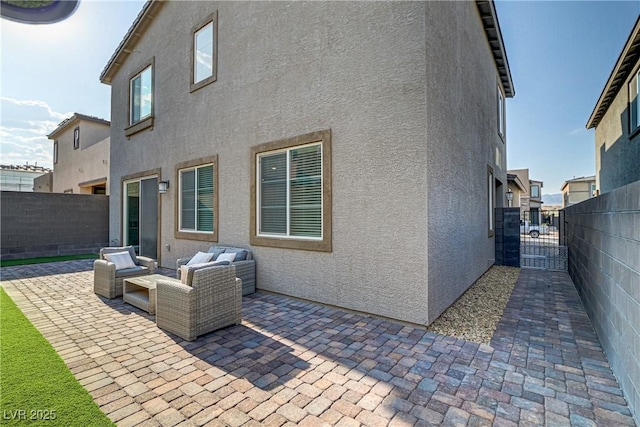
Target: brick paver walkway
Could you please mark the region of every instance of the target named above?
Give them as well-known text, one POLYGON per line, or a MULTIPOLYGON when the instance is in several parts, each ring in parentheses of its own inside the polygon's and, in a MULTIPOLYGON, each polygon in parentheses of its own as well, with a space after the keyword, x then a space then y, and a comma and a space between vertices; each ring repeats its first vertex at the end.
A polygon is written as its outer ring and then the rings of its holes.
POLYGON ((491 346, 475 344, 396 323, 284 297, 259 292, 243 299, 243 324, 210 333, 189 344, 156 328, 153 317, 117 299, 109 301, 93 295, 91 261, 69 262, 2 269, 2 286, 49 341, 104 412, 119 425, 230 425, 372 426, 427 425, 635 425, 619 387, 567 274, 528 270, 523 270, 491 346))

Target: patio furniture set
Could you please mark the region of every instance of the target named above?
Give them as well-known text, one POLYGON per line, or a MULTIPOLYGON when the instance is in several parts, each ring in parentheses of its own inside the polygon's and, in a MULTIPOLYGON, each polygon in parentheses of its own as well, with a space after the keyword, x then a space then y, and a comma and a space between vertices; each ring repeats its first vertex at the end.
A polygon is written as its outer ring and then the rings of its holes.
POLYGON ((255 263, 250 250, 225 246, 212 246, 205 252, 199 252, 191 257, 178 259, 176 263, 176 279, 155 273, 156 261, 150 258, 136 255, 133 246, 101 248, 99 258, 94 263, 94 293, 110 299, 122 296, 124 302, 146 311, 151 315, 155 314, 157 326, 188 341, 193 341, 199 336, 224 327, 241 323, 242 296, 255 292, 255 263))

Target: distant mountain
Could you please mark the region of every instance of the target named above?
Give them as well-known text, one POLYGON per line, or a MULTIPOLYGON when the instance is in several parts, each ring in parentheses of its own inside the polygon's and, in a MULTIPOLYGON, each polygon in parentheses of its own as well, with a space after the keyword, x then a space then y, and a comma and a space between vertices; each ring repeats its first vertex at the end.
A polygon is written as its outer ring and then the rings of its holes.
POLYGON ((544 204, 549 205, 561 205, 562 203, 562 193, 557 193, 555 194, 543 194, 543 195, 542 199, 544 204))

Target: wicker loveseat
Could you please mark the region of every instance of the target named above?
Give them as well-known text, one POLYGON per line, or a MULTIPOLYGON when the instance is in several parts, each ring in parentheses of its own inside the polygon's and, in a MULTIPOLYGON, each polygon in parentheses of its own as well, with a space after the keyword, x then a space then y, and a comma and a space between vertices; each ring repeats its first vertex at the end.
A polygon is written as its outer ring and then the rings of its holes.
POLYGON ((156 323, 159 328, 172 333, 188 341, 192 341, 201 335, 228 326, 242 323, 242 281, 236 277, 236 269, 235 265, 215 266, 208 267, 201 265, 197 269, 188 271, 184 284, 175 279, 158 280, 156 284, 156 323))
POLYGON ((107 298, 111 299, 123 295, 123 280, 126 278, 150 274, 154 274, 156 264, 154 260, 150 258, 142 256, 136 256, 133 246, 125 246, 123 247, 109 247, 101 248, 99 259, 94 261, 94 292, 107 298), (104 255, 128 251, 136 267, 121 270, 116 270, 116 265, 106 260, 104 255))
MULTIPOLYGON (((256 265, 250 250, 242 248, 227 246, 219 246, 215 245, 210 247, 206 252, 214 254, 211 261, 215 261, 218 256, 223 253, 233 253, 240 254, 240 260, 237 259, 230 263, 236 267, 237 277, 241 279, 243 287, 242 291, 242 295, 247 295, 255 292, 256 286, 256 265)), ((176 261, 176 276, 179 280, 181 276, 181 266, 186 264, 190 261, 192 257, 187 257, 185 258, 181 258, 176 261)))

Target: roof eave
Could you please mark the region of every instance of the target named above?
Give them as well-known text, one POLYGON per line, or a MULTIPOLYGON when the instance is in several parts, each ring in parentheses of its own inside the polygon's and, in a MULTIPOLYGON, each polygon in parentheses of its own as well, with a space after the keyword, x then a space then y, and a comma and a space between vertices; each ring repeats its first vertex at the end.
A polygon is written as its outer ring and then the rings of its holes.
POLYGON ((640 14, 626 43, 607 81, 585 127, 589 129, 596 127, 608 109, 611 103, 621 88, 634 65, 640 58, 640 14))
POLYGON ((121 66, 126 60, 129 54, 133 52, 135 46, 157 15, 158 11, 164 6, 164 0, 148 0, 145 4, 121 42, 103 70, 100 76, 100 82, 110 85, 113 78, 121 66))
POLYGON ((499 75, 506 97, 510 98, 515 96, 515 91, 501 32, 497 14, 493 0, 476 0, 476 4, 489 45, 490 46, 499 75))
POLYGON ((82 114, 78 113, 74 113, 73 115, 63 120, 57 127, 57 128, 47 135, 47 139, 53 139, 56 137, 66 129, 77 122, 81 120, 91 121, 97 123, 104 124, 110 127, 110 122, 106 120, 95 117, 82 114))

